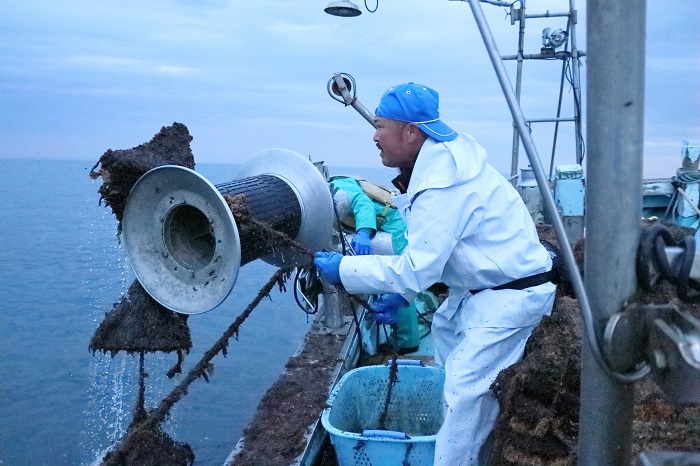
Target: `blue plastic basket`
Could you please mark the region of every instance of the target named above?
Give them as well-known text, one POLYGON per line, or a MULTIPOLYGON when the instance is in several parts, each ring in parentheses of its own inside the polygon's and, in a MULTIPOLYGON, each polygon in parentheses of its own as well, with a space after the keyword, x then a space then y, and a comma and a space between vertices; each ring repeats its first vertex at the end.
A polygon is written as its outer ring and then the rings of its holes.
POLYGON ((354 369, 345 374, 332 390, 328 400, 328 406, 322 414, 322 424, 329 433, 340 466, 350 466, 433 465, 435 437, 443 421, 444 413, 443 391, 444 371, 439 368, 410 365, 398 367, 398 380, 393 388, 385 422, 386 431, 378 431, 380 417, 385 405, 389 382, 389 366, 370 366, 354 369))

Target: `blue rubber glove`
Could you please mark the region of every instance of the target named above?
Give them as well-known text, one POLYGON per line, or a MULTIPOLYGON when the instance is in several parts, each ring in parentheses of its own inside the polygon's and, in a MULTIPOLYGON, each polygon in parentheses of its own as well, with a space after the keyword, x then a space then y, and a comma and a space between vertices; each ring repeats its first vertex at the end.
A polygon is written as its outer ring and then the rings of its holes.
POLYGON ((393 293, 382 295, 372 303, 370 309, 372 313, 372 316, 377 323, 389 325, 396 324, 398 309, 409 304, 401 295, 393 293))
POLYGON ((369 255, 372 251, 370 234, 370 230, 364 228, 357 231, 356 234, 352 240, 351 244, 357 256, 358 255, 369 255))
POLYGON ((339 267, 343 256, 336 252, 316 252, 314 259, 314 263, 318 269, 321 277, 331 284, 335 285, 340 283, 341 281, 339 273, 339 267))

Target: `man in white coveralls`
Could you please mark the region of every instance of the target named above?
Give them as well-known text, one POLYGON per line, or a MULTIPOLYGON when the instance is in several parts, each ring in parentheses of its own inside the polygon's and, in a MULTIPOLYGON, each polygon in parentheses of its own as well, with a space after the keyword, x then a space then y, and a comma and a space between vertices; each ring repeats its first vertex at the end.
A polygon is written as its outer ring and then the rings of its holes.
POLYGON ((512 185, 486 162, 486 152, 470 135, 456 132, 439 119, 438 92, 423 85, 408 83, 395 86, 385 92, 375 112, 376 131, 374 137, 384 166, 400 168, 400 174, 393 183, 403 192, 393 199, 406 221, 408 246, 397 256, 343 256, 337 253, 318 252, 314 260, 322 276, 335 284, 341 283, 350 294, 384 294, 372 304, 374 312, 391 313, 412 300, 416 294, 440 281, 449 287, 449 296, 433 316, 432 332, 436 347, 435 361, 445 368, 445 418, 436 440, 435 465, 479 465, 479 453, 494 425, 499 411, 498 403, 489 388, 499 372, 521 359, 526 341, 543 316, 551 312, 556 287, 548 280, 552 262, 546 249, 540 244, 534 224, 525 205, 512 185))

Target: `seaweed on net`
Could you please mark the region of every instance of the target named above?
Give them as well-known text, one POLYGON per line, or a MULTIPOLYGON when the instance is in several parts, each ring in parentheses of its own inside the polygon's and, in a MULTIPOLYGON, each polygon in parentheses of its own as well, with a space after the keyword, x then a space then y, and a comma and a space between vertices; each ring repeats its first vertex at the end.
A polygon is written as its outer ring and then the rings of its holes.
MULTIPOLYGON (((91 351, 109 352, 113 355, 122 350, 130 353, 141 352, 178 352, 178 363, 182 361, 183 352, 187 353, 192 345, 186 317, 168 310, 151 298, 138 281, 134 281, 127 292, 107 315, 91 339, 89 347, 91 351)), ((94 179, 101 177, 103 182, 98 191, 106 206, 111 208, 117 219, 121 223, 127 198, 134 184, 148 171, 161 165, 177 165, 194 168, 194 157, 190 148, 192 137, 184 124, 175 122, 172 126, 163 127, 150 141, 133 148, 124 150, 107 150, 91 170, 90 177, 94 179)))
POLYGON ((107 150, 93 167, 90 172, 90 178, 95 179, 102 176, 103 183, 99 189, 100 202, 111 208, 118 221, 122 221, 126 200, 132 187, 141 176, 153 168, 164 165, 178 165, 193 169, 195 165, 194 157, 189 145, 193 138, 184 124, 175 122, 172 126, 163 127, 150 141, 133 148, 124 150, 107 150))
POLYGON ((148 466, 177 465, 191 465, 194 460, 194 454, 191 447, 187 443, 176 442, 163 431, 159 424, 152 424, 145 428, 140 429, 133 435, 131 446, 128 450, 122 449, 108 452, 103 460, 102 464, 106 466, 126 466, 131 465, 148 466))
MULTIPOLYGON (((162 464, 185 465, 193 463, 194 455, 189 445, 173 441, 162 429, 161 425, 174 405, 187 394, 188 386, 200 377, 208 381, 213 369, 212 358, 220 352, 226 354, 230 337, 237 336, 240 326, 263 298, 267 296, 275 285, 285 292, 285 282, 291 274, 290 269, 279 269, 259 292, 257 296, 175 388, 151 412, 145 409, 145 382, 144 359, 147 352, 178 352, 178 362, 167 373, 170 378, 182 371, 183 353, 188 353, 192 344, 186 316, 169 310, 158 303, 135 281, 98 327, 89 344, 89 349, 94 353, 98 351, 114 355, 121 351, 140 354, 139 395, 132 422, 126 434, 102 460, 103 465, 151 465, 162 464)), ((101 198, 121 223, 128 195, 135 182, 148 171, 162 165, 179 165, 194 169, 194 160, 189 144, 192 139, 185 125, 176 123, 169 127, 164 127, 149 142, 132 149, 105 152, 90 172, 92 179, 102 177, 103 183, 99 190, 101 198)), ((243 196, 232 196, 227 200, 236 220, 254 235, 258 234, 270 247, 289 246, 313 256, 311 252, 285 235, 250 216, 243 196)))
MULTIPOLYGON (((158 449, 163 445, 168 448, 167 452, 178 451, 183 445, 168 441, 169 437, 162 432, 160 425, 167 417, 173 406, 187 394, 189 385, 200 377, 208 381, 212 369, 211 360, 220 352, 226 354, 230 338, 236 336, 241 325, 264 298, 268 296, 270 292, 275 285, 284 291, 284 283, 290 276, 292 270, 278 269, 258 293, 256 297, 228 328, 212 347, 206 351, 198 363, 192 368, 181 382, 164 398, 160 402, 157 407, 147 413, 137 408, 137 415, 124 436, 110 453, 103 461, 102 465, 145 464, 138 461, 133 462, 135 455, 150 455, 149 450, 158 449)), ((190 464, 169 461, 164 464, 190 464)))
POLYGON ((113 356, 120 351, 125 351, 129 353, 148 352, 189 352, 192 346, 189 328, 187 324, 188 316, 171 311, 159 304, 146 292, 138 281, 134 281, 129 289, 111 311, 107 313, 103 322, 99 325, 90 342, 89 348, 93 353, 98 351, 109 352, 113 356))
MULTIPOLYGON (((140 354, 139 395, 132 425, 142 422, 148 416, 145 407, 145 385, 144 356, 146 352, 177 352, 178 361, 168 372, 168 378, 182 371, 183 353, 188 353, 192 346, 187 316, 172 312, 158 303, 146 292, 138 281, 134 281, 129 289, 107 314, 91 338, 89 349, 94 353, 98 351, 114 355, 121 351, 140 354)), ((91 170, 90 175, 92 179, 102 178, 103 184, 99 187, 100 202, 111 208, 121 225, 127 198, 133 186, 141 176, 150 170, 160 165, 179 165, 194 169, 194 159, 189 144, 192 139, 186 126, 175 122, 172 126, 164 127, 148 142, 131 149, 106 151, 91 170)), ((184 465, 193 463, 194 455, 189 445, 173 441, 162 429, 159 424, 153 424, 146 429, 142 429, 134 436, 131 450, 125 451, 111 450, 103 459, 103 464, 116 465, 128 465, 137 464, 146 466, 163 464, 184 465)))

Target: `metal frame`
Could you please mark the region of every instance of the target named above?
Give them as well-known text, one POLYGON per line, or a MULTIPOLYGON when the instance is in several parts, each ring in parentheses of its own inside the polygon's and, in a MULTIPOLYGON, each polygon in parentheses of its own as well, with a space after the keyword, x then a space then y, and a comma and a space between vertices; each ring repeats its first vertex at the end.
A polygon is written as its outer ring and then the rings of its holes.
MULTIPOLYGON (((577 18, 577 13, 574 0, 569 0, 569 11, 560 13, 526 14, 526 0, 520 0, 501 6, 510 6, 511 24, 519 23, 519 37, 517 55, 501 55, 501 60, 517 60, 515 87, 515 101, 520 102, 522 86, 523 64, 524 60, 562 59, 562 71, 560 81, 559 100, 556 118, 549 118, 527 119, 526 123, 555 123, 549 175, 551 181, 559 127, 560 122, 574 122, 576 149, 576 163, 581 165, 583 158, 582 129, 581 114, 580 66, 579 59, 585 54, 578 50, 576 38, 577 18), (524 54, 524 44, 526 19, 549 18, 554 17, 568 17, 567 31, 569 31, 569 39, 566 45, 571 44, 571 51, 562 51, 549 53, 531 54, 524 54), (564 84, 566 77, 566 61, 571 59, 572 73, 572 82, 574 101, 574 113, 572 117, 561 118, 561 108, 564 84), (520 9, 513 8, 516 3, 521 5, 520 9)), ((512 147, 512 155, 510 179, 513 184, 517 184, 519 161, 520 131, 514 123, 512 147)))

